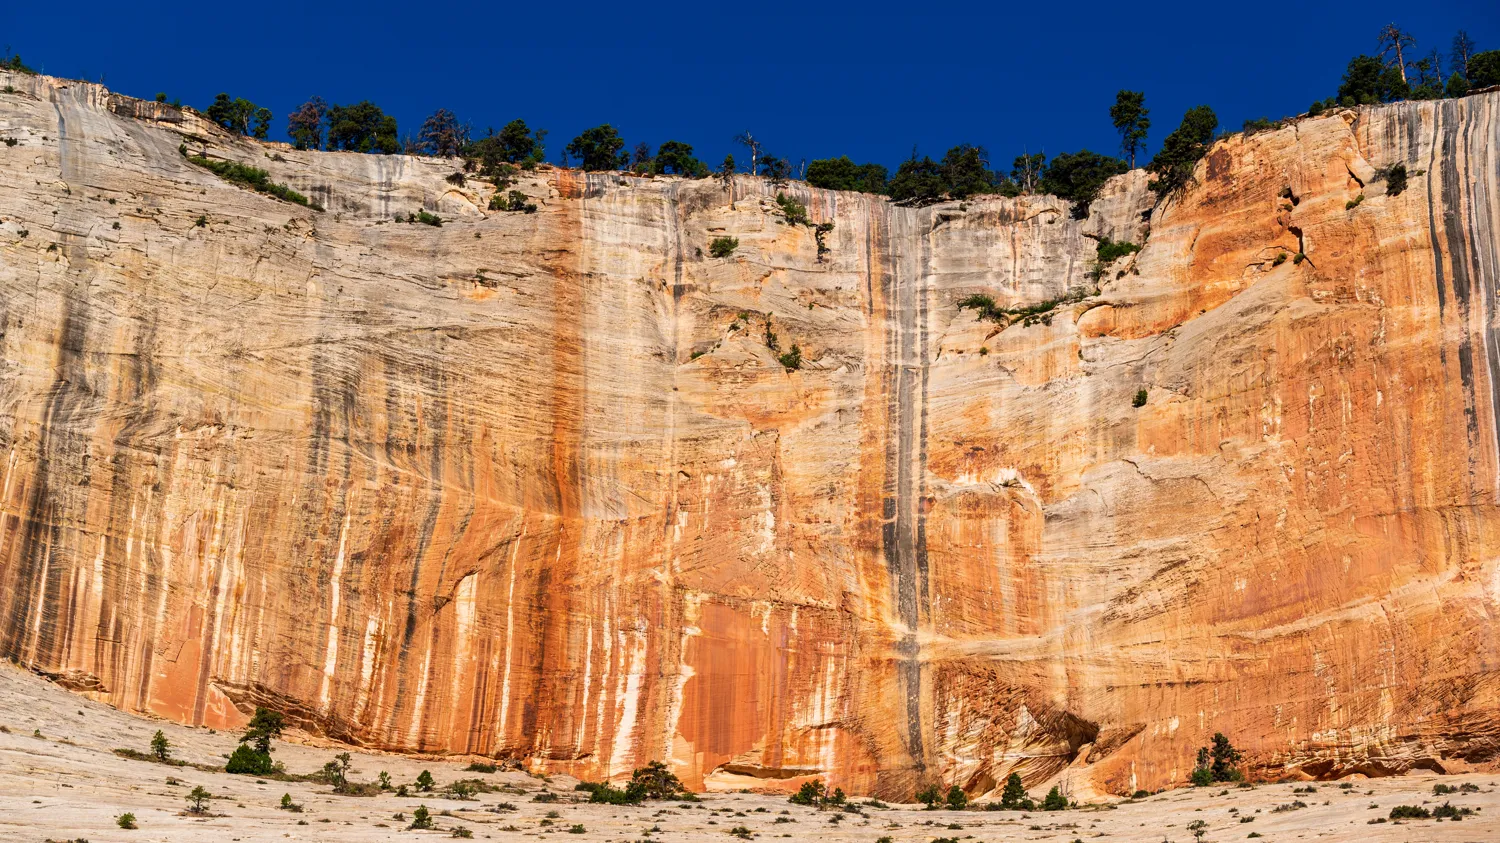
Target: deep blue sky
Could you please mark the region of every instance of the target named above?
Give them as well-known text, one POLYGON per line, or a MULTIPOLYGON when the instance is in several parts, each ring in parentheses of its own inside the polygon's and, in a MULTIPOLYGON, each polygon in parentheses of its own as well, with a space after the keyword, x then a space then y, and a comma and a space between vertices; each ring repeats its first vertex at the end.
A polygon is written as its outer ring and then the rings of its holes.
POLYGON ((1500 48, 1500 18, 1495 1, 1254 3, 1218 1, 1162 4, 1043 2, 1010 9, 999 3, 778 2, 726 3, 397 3, 381 0, 256 5, 183 2, 73 0, 64 6, 15 2, 0 13, 0 42, 46 73, 98 81, 121 93, 151 98, 158 90, 202 109, 222 90, 273 109, 272 138, 285 141, 285 115, 313 93, 342 104, 370 98, 398 118, 404 136, 439 106, 450 108, 479 132, 517 117, 549 130, 548 160, 581 129, 609 121, 630 143, 686 140, 712 166, 737 149, 730 139, 746 127, 765 140, 767 150, 793 161, 844 154, 894 166, 916 148, 935 157, 961 141, 986 146, 1002 170, 1024 149, 1052 154, 1084 148, 1118 153, 1107 110, 1118 88, 1145 90, 1153 122, 1149 151, 1176 125, 1187 107, 1207 102, 1231 128, 1252 117, 1294 115, 1334 91, 1349 57, 1374 50, 1378 27, 1394 20, 1417 36, 1419 53, 1437 47, 1446 58, 1454 31, 1464 27, 1483 49, 1500 48))

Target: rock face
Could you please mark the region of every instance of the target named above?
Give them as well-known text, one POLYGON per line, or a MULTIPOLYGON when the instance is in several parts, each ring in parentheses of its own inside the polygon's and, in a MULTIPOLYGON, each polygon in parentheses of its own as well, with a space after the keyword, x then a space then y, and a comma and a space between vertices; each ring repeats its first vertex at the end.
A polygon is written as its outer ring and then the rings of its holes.
POLYGON ((908 210, 869 196, 784 187, 832 230, 821 258, 815 232, 775 214, 774 188, 748 176, 720 183, 541 170, 519 186, 542 206, 535 215, 486 211, 489 185, 450 183, 454 161, 296 151, 224 136, 192 113, 115 96, 95 85, 0 73, 0 196, 0 653, 103 701, 189 723, 234 727, 256 703, 278 707, 301 726, 369 747, 496 756, 598 779, 662 757, 693 787, 791 786, 813 774, 849 791, 901 796, 932 782, 986 794, 1014 769, 1032 786, 1056 778, 1077 796, 1181 784, 1212 732, 1229 734, 1258 773, 1329 776, 1489 764, 1500 746, 1500 344, 1496 322, 1500 94, 1350 111, 1216 144, 1187 191, 1154 210, 1141 172, 1114 181, 1085 221, 1051 197, 989 198, 908 210), (320 213, 235 187, 184 160, 178 146, 254 164, 328 207, 320 213), (1063 299, 1026 319, 990 322, 956 303, 980 292, 1013 309, 1063 299), (1095 237, 1141 240, 1146 247, 1093 275, 1095 237), (441 228, 393 221, 422 207, 440 215, 441 228), (1410 174, 1399 195, 1379 170, 1398 163, 1410 174), (738 237, 730 259, 709 257, 711 239, 738 237), (805 365, 789 372, 776 359, 795 344, 805 365))

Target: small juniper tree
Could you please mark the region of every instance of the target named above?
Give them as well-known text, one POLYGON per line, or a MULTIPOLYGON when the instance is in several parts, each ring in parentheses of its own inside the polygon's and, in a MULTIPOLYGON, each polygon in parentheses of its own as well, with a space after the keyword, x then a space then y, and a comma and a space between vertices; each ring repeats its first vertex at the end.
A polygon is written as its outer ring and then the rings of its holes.
POLYGON ((1000 802, 1001 808, 1007 810, 1021 810, 1024 804, 1030 801, 1019 774, 1013 772, 1007 778, 1000 802))
POLYGON ((212 798, 212 794, 200 785, 195 787, 188 795, 186 799, 188 803, 188 811, 195 814, 201 814, 206 812, 208 808, 209 802, 212 798))
POLYGON ((1231 744, 1228 738, 1221 733, 1215 733, 1212 740, 1212 747, 1210 751, 1211 761, 1210 767, 1214 781, 1221 782, 1237 781, 1243 777, 1236 765, 1243 759, 1243 754, 1231 744))
POLYGON ((1041 808, 1046 811, 1053 811, 1066 809, 1068 806, 1067 798, 1061 793, 1059 786, 1053 786, 1044 799, 1041 808))
POLYGON ((789 799, 790 803, 807 806, 816 806, 821 804, 826 797, 826 787, 820 779, 802 783, 797 793, 793 794, 789 799))
POLYGON ((425 769, 420 772, 415 782, 416 789, 420 792, 424 792, 431 791, 434 785, 434 780, 430 772, 425 769))
POLYGON ((727 258, 738 248, 739 242, 737 238, 724 236, 714 238, 711 242, 709 251, 711 255, 716 258, 727 258))
POLYGON ((335 792, 344 793, 349 789, 348 775, 352 762, 350 754, 346 752, 338 754, 331 760, 324 765, 323 772, 333 786, 335 792))
POLYGON ((955 784, 950 787, 946 797, 946 803, 948 808, 952 810, 964 810, 967 806, 968 800, 967 795, 962 788, 955 784))
POLYGON ((162 730, 157 730, 154 735, 150 743, 152 755, 160 762, 165 762, 169 760, 170 756, 170 745, 168 740, 162 730))
POLYGON ((413 812, 412 821, 408 829, 431 829, 435 827, 429 811, 425 805, 420 805, 413 812))

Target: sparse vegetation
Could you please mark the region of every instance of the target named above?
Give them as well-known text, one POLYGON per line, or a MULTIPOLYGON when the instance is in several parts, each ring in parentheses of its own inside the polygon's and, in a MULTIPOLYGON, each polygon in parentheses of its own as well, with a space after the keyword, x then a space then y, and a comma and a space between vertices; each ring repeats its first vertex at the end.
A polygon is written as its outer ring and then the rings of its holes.
POLYGON ((992 297, 986 294, 974 294, 960 300, 957 305, 961 309, 975 309, 981 318, 992 321, 1009 323, 1019 321, 1025 325, 1029 325, 1039 321, 1050 325, 1051 311, 1061 306, 1082 300, 1092 293, 1083 289, 1076 289, 1063 296, 1020 308, 1010 309, 997 306, 992 297))
POLYGON ((726 258, 732 255, 739 246, 739 242, 737 238, 726 236, 721 236, 713 239, 710 244, 710 255, 715 258, 726 258))
POLYGON ((278 809, 294 813, 302 813, 303 807, 299 804, 295 803, 289 793, 284 793, 280 801, 278 809))
POLYGON ((796 225, 803 225, 810 224, 805 205, 787 196, 783 193, 777 192, 776 201, 779 211, 789 224, 796 225))
POLYGON ((1236 766, 1241 760, 1243 756, 1222 733, 1214 733, 1211 747, 1199 747, 1195 767, 1191 775, 1191 781, 1196 786, 1207 786, 1217 782, 1241 782, 1244 777, 1236 766))
POLYGON ((138 828, 136 816, 130 812, 124 812, 116 818, 116 825, 120 828, 126 830, 134 830, 138 828))
POLYGON ((1149 395, 1147 388, 1139 388, 1132 399, 1132 407, 1139 408, 1146 405, 1149 395))
POLYGON ((1386 183, 1387 195, 1398 196, 1406 189, 1408 178, 1408 172, 1405 164, 1399 163, 1384 168, 1376 169, 1376 179, 1383 179, 1386 183))
POLYGON ((1352 200, 1347 201, 1345 205, 1345 210, 1351 210, 1362 204, 1365 198, 1364 194, 1359 194, 1352 200))
POLYGON ((325 210, 322 205, 309 199, 302 194, 284 185, 270 181, 270 173, 262 169, 232 161, 208 158, 202 155, 192 155, 187 157, 188 161, 217 175, 224 180, 273 197, 319 211, 325 210))
POLYGON ((1393 820, 1406 819, 1426 819, 1431 817, 1432 813, 1424 807, 1411 805, 1399 805, 1392 808, 1388 815, 1389 819, 1393 820))
POLYGON ((212 798, 212 794, 200 785, 198 785, 188 794, 186 798, 188 805, 187 811, 194 814, 203 814, 207 812, 209 803, 212 798))
POLYGON ((945 802, 948 809, 962 811, 968 806, 968 799, 967 795, 962 788, 955 784, 950 787, 946 796, 945 802))
POLYGON ((1197 163, 1207 152, 1218 126, 1217 116, 1209 106, 1201 105, 1187 110, 1180 125, 1163 141, 1162 146, 1147 168, 1155 177, 1150 183, 1150 188, 1161 196, 1165 196, 1184 187, 1190 178, 1197 163))
POLYGON ((1045 811, 1053 811, 1062 810, 1068 808, 1068 800, 1061 792, 1059 786, 1055 786, 1048 792, 1041 805, 1041 809, 1045 811))
POLYGON ((1114 241, 1107 237, 1103 237, 1099 242, 1096 249, 1096 257, 1100 264, 1107 265, 1124 256, 1140 252, 1141 246, 1133 243, 1122 241, 1114 241))
POLYGON ((779 363, 788 371, 792 371, 799 370, 802 365, 802 357, 800 347, 794 343, 789 351, 778 356, 779 363))
POLYGON ((258 706, 240 739, 240 744, 232 754, 226 767, 228 773, 262 776, 270 775, 274 768, 271 756, 271 741, 280 736, 284 728, 284 717, 279 713, 258 706))
POLYGON ((204 112, 204 116, 212 122, 230 131, 260 139, 266 139, 272 115, 271 111, 243 98, 232 98, 226 93, 220 92, 204 112))
POLYGON ((1021 777, 1016 773, 1012 772, 1007 778, 1004 786, 999 804, 1000 810, 1033 810, 1035 806, 1025 789, 1021 777))
POLYGON ((488 206, 490 210, 530 213, 534 213, 538 210, 538 206, 530 201, 526 194, 518 190, 511 190, 503 193, 497 190, 491 197, 488 206))
POLYGON ((408 826, 408 830, 422 830, 435 828, 430 812, 425 805, 420 805, 413 811, 411 824, 408 826))

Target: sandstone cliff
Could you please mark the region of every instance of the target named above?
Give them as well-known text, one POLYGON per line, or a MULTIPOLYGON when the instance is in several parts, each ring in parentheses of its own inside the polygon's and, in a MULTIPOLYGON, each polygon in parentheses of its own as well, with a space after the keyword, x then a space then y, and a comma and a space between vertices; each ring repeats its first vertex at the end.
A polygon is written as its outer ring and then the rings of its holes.
POLYGON ((189 112, 115 96, 96 85, 0 73, 0 197, 0 653, 118 707, 228 728, 255 704, 275 705, 304 727, 370 747, 497 756, 597 779, 663 757, 694 787, 786 786, 812 774, 850 791, 903 796, 922 783, 956 783, 979 797, 1016 769, 1033 785, 1058 776, 1078 796, 1182 783, 1209 734, 1229 733, 1263 775, 1378 773, 1490 763, 1500 745, 1500 512, 1500 350, 1495 306, 1500 218, 1500 94, 1348 111, 1217 144, 1185 194, 1153 211, 1141 172, 1117 179, 1084 222, 1055 198, 988 199, 907 210, 869 196, 786 187, 832 230, 821 260, 813 230, 782 221, 768 185, 541 171, 520 185, 541 207, 535 215, 486 211, 488 185, 449 183, 453 161, 295 151, 225 136, 189 112), (328 207, 320 213, 229 185, 180 156, 182 144, 259 166, 328 207), (1004 328, 956 305, 975 292, 1015 307, 1089 293, 1004 328), (1090 279, 1096 236, 1141 241, 1147 246, 1090 279), (767 319, 782 349, 799 345, 806 366, 788 373, 766 343, 767 319), (1399 162, 1413 174, 1398 196, 1375 171, 1399 162), (742 244, 729 260, 708 257, 708 241, 726 233, 742 244), (392 221, 422 207, 442 216, 441 228, 392 221))

